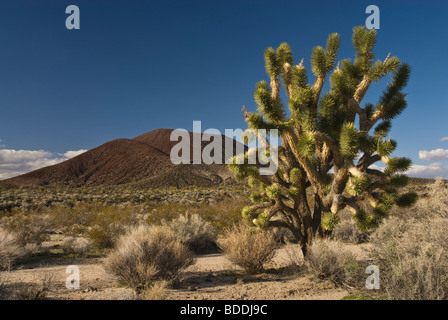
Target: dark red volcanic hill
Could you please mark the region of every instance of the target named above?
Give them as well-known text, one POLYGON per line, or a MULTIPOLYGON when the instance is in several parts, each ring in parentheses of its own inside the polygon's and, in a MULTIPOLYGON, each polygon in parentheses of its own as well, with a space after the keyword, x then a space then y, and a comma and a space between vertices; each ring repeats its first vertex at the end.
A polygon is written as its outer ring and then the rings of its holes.
MULTIPOLYGON (((174 165, 170 159, 171 148, 178 143, 170 140, 172 129, 158 129, 139 136, 133 139, 119 139, 111 141, 59 164, 43 168, 15 177, 1 181, 0 184, 7 187, 28 186, 43 186, 66 185, 75 187, 108 185, 133 184, 141 186, 158 188, 165 187, 183 187, 191 185, 202 186, 212 186, 227 182, 233 182, 232 174, 228 170, 225 164, 214 164, 210 165, 200 164, 186 164, 174 165)), ((190 133, 190 142, 192 145, 192 137, 198 133, 190 133)), ((224 146, 224 141, 229 138, 222 136, 222 146, 224 146)), ((239 143, 233 140, 234 149, 239 143)), ((202 149, 208 142, 202 142, 202 149)), ((222 159, 229 156, 226 154, 222 159)))

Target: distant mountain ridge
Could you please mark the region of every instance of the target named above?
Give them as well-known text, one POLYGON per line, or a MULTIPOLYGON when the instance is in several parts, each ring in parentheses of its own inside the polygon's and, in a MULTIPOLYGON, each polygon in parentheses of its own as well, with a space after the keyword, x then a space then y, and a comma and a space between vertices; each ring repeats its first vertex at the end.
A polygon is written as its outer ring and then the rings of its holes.
MULTIPOLYGON (((215 152, 221 153, 222 164, 182 164, 176 165, 171 162, 170 156, 171 148, 179 142, 170 140, 172 129, 157 129, 141 135, 132 139, 118 139, 106 143, 59 164, 42 168, 19 176, 0 181, 0 185, 7 187, 34 186, 50 186, 63 185, 75 187, 88 186, 101 186, 131 184, 152 188, 173 187, 200 186, 206 187, 235 182, 233 176, 226 167, 225 162, 234 152, 236 148, 246 148, 237 141, 223 135, 213 137, 222 138, 222 148, 216 148, 215 152), (232 140, 233 150, 225 150, 225 140, 232 140)), ((193 147, 193 136, 203 134, 189 132, 191 151, 193 147)), ((201 141, 201 150, 211 142, 201 141)), ((190 155, 192 160, 192 151, 190 155)))

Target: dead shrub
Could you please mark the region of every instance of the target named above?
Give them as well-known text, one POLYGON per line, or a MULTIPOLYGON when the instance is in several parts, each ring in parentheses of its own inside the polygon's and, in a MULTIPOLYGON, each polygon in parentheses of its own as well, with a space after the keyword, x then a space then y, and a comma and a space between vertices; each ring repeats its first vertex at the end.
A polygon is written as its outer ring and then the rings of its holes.
POLYGON ((341 220, 337 225, 333 231, 331 236, 334 240, 347 242, 354 243, 358 243, 360 239, 360 233, 356 225, 352 219, 351 218, 342 219, 341 220))
POLYGON ((22 248, 19 245, 19 241, 15 235, 0 228, 0 270, 9 270, 17 259, 22 256, 23 252, 22 248))
POLYGON ((253 274, 258 273, 263 270, 263 266, 272 260, 279 245, 274 235, 270 231, 250 227, 245 224, 239 224, 241 225, 236 225, 229 229, 225 230, 224 234, 222 239, 218 240, 218 245, 223 251, 229 260, 240 266, 249 273, 253 274))
POLYGON ((12 296, 14 300, 42 300, 46 299, 52 285, 54 281, 53 275, 49 273, 43 273, 34 277, 33 282, 29 283, 21 283, 17 284, 13 290, 12 296))
POLYGON ((140 226, 120 238, 115 249, 109 255, 104 262, 104 266, 107 272, 114 274, 124 283, 138 292, 148 289, 155 281, 164 280, 171 282, 177 279, 183 270, 194 262, 194 258, 192 253, 187 247, 177 240, 175 234, 170 228, 162 226, 140 226))
POLYGON ((343 248, 341 248, 341 244, 335 241, 324 239, 315 239, 313 243, 309 248, 305 261, 305 263, 309 272, 320 278, 325 278, 339 284, 350 282, 354 272, 358 274, 359 268, 354 254, 343 248))
POLYGON ((62 243, 62 248, 66 254, 76 254, 82 256, 83 256, 90 250, 91 246, 90 242, 87 239, 79 237, 72 237, 70 236, 65 238, 63 244, 62 243))

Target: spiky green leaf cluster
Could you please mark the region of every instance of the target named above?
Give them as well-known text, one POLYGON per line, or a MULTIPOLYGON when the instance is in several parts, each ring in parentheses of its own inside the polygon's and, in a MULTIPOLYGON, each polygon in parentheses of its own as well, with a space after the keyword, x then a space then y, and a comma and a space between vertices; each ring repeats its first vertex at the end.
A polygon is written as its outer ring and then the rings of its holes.
POLYGON ((268 227, 270 220, 270 218, 268 214, 264 212, 263 212, 258 215, 256 222, 257 227, 264 229, 265 229, 268 227))
POLYGON ((360 176, 354 176, 350 178, 347 184, 347 188, 346 189, 348 193, 354 196, 360 195, 361 194, 366 191, 369 186, 371 182, 371 180, 368 175, 362 175, 360 176))
POLYGON ((334 66, 339 48, 340 42, 338 33, 334 33, 329 36, 327 40, 326 49, 325 49, 320 46, 316 46, 312 51, 311 57, 311 61, 312 71, 316 76, 321 77, 332 70, 334 66))
POLYGON ((383 121, 377 125, 374 131, 374 136, 379 139, 379 138, 383 138, 386 137, 391 129, 391 121, 389 120, 385 120, 383 121))
POLYGON ((294 185, 299 185, 301 177, 301 171, 297 168, 292 168, 290 171, 289 176, 290 182, 294 185))
POLYGON ((250 222, 252 218, 251 217, 252 213, 250 209, 250 207, 246 206, 244 207, 243 208, 241 213, 243 220, 250 222))
POLYGON ((340 136, 341 155, 348 160, 353 160, 356 156, 358 152, 358 133, 353 123, 346 123, 342 128, 340 136))
POLYGON ((408 176, 407 176, 403 174, 399 174, 392 176, 390 180, 390 185, 395 188, 400 188, 404 187, 408 185, 409 180, 408 176))
POLYGON ((410 167, 412 163, 412 162, 409 158, 401 157, 392 157, 394 158, 390 158, 389 163, 388 161, 385 171, 386 175, 390 175, 401 172, 406 172, 410 167))
POLYGON ((417 194, 413 192, 409 192, 401 195, 396 199, 396 205, 402 208, 408 208, 414 205, 416 202, 418 198, 418 196, 417 194))
POLYGON ((279 100, 271 98, 271 89, 266 81, 261 81, 257 83, 256 88, 254 95, 254 98, 259 107, 259 111, 265 116, 267 120, 271 122, 275 122, 282 121, 285 115, 284 111, 283 106, 279 100))
POLYGON ((393 140, 378 139, 377 148, 376 152, 382 157, 384 156, 388 156, 395 150, 397 145, 395 141, 393 140))
POLYGON ((359 231, 364 232, 368 231, 371 228, 373 220, 373 217, 363 210, 358 210, 352 215, 352 219, 353 219, 359 231))
POLYGON ((321 222, 323 230, 328 231, 333 231, 336 227, 340 221, 340 217, 336 214, 331 212, 328 212, 324 214, 321 222))
POLYGON ((299 191, 297 187, 291 186, 288 191, 288 192, 293 198, 298 196, 299 195, 299 191))
POLYGON ((373 29, 369 30, 364 26, 358 26, 353 29, 352 41, 354 49, 356 50, 356 58, 354 64, 360 67, 362 72, 366 74, 369 70, 373 63, 374 56, 373 49, 376 43, 376 31, 373 29))
POLYGON ((383 62, 378 60, 375 64, 373 64, 369 71, 369 79, 372 81, 376 82, 380 81, 383 77, 396 71, 400 64, 400 60, 396 57, 392 57, 389 59, 384 63, 383 62))
POLYGON ((382 113, 382 119, 389 120, 396 118, 407 106, 406 98, 405 100, 406 95, 400 91, 407 85, 410 73, 410 66, 406 64, 400 64, 391 81, 388 85, 386 89, 383 93, 379 101, 377 106, 377 110, 382 113))
POLYGON ((300 139, 297 147, 301 156, 307 158, 311 159, 314 156, 315 152, 316 142, 314 138, 310 135, 306 133, 304 133, 300 139))
POLYGON ((279 60, 275 51, 272 47, 270 47, 265 50, 264 55, 266 69, 266 73, 272 78, 275 78, 279 76, 281 71, 281 68, 279 60))
POLYGON ((266 195, 270 198, 268 199, 274 200, 279 198, 281 193, 280 192, 280 188, 276 185, 274 184, 267 187, 266 188, 266 195))

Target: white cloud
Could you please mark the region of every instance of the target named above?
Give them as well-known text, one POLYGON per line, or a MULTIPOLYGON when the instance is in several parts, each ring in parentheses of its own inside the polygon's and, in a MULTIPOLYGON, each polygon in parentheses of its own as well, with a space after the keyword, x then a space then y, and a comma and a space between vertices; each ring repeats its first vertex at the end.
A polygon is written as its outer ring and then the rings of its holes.
MULTIPOLYGON (((423 178, 434 179, 440 177, 444 179, 448 179, 448 165, 444 165, 440 163, 433 163, 428 165, 412 165, 410 169, 405 173, 410 177, 423 178)), ((384 171, 385 167, 383 167, 373 164, 368 168, 384 171)))
POLYGON ((444 137, 439 140, 441 141, 448 141, 448 137, 444 137))
POLYGON ((440 149, 437 149, 429 151, 419 151, 419 159, 424 160, 448 160, 448 149, 444 149, 438 148, 440 149))
POLYGON ((433 163, 429 165, 413 165, 406 174, 411 177, 428 178, 434 179, 435 178, 440 177, 444 179, 448 179, 448 165, 444 165, 440 163, 433 163))
POLYGON ((83 149, 76 151, 68 151, 63 154, 58 154, 61 155, 65 158, 68 158, 69 159, 77 156, 87 151, 88 150, 83 149))
POLYGON ((0 180, 10 178, 16 176, 42 168, 60 163, 80 154, 87 150, 69 151, 62 154, 56 154, 43 150, 22 150, 0 149, 0 180))

